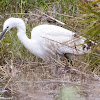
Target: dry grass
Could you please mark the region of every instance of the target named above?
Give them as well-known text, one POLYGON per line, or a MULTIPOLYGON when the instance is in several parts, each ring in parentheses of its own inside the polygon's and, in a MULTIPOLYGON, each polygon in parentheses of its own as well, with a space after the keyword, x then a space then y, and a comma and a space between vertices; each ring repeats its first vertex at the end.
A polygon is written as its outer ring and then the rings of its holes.
POLYGON ((4 66, 0 66, 0 70, 2 78, 1 77, 2 88, 8 90, 0 96, 13 97, 14 100, 75 100, 76 97, 77 99, 78 100, 95 100, 96 98, 100 98, 100 84, 99 79, 97 76, 95 77, 91 75, 86 74, 73 68, 69 65, 65 67, 63 61, 62 64, 58 61, 60 63, 54 62, 48 65, 43 62, 44 61, 38 62, 29 62, 21 61, 21 59, 19 63, 18 59, 15 63, 15 61, 12 61, 4 66), (72 99, 68 99, 68 97, 64 97, 64 93, 66 93, 67 96, 67 89, 72 92, 70 94, 72 99), (74 90, 75 94, 73 92, 74 90), (60 92, 63 91, 65 92, 60 92), (74 95, 77 94, 76 96, 74 95))
MULTIPOLYGON (((89 58, 90 54, 82 56, 71 56, 74 65, 72 66, 65 60, 67 59, 60 59, 56 60, 53 62, 48 64, 41 60, 41 59, 37 58, 27 51, 20 43, 16 35, 16 38, 15 35, 16 31, 12 30, 5 36, 6 38, 1 42, 0 55, 1 53, 0 62, 0 88, 4 90, 0 90, 0 99, 4 99, 23 100, 99 100, 100 98, 100 78, 99 80, 100 72, 100 64, 96 65, 96 62, 91 68, 91 61, 89 58), (12 98, 7 98, 9 97, 14 97, 12 98), (5 90, 8 90, 4 92, 3 91, 5 90), (2 97, 7 97, 5 98, 1 98, 2 97)), ((75 18, 76 22, 72 21, 74 20, 74 16, 70 16, 70 8, 68 15, 66 13, 62 15, 60 11, 62 9, 55 10, 57 5, 54 6, 52 3, 51 7, 51 8, 46 9, 48 10, 47 14, 45 14, 43 9, 35 9, 35 11, 28 11, 31 13, 20 13, 6 14, 2 15, 2 19, 4 20, 8 18, 13 16, 14 17, 22 17, 25 21, 27 28, 27 33, 30 38, 30 34, 29 34, 33 27, 40 24, 49 22, 50 23, 58 25, 69 29, 75 32, 81 33, 82 31, 84 34, 84 30, 88 24, 89 23, 82 24, 78 24, 77 22, 77 18, 75 18), (63 25, 57 20, 51 18, 57 18, 61 20, 66 24, 64 25, 63 25)), ((100 55, 100 53, 98 53, 94 52, 93 59, 99 59, 100 55)), ((62 6, 59 3, 59 8, 62 6)), ((75 15, 79 14, 77 11, 75 15)), ((1 23, 3 24, 4 21, 1 23)), ((75 13, 75 11, 72 12, 75 13)))

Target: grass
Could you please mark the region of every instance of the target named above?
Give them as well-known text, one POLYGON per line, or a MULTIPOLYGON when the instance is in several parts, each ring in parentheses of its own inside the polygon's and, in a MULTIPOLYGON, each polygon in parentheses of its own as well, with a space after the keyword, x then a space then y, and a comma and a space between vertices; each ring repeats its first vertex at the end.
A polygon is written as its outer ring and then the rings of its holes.
MULTIPOLYGON (((5 37, 0 43, 0 84, 1 84, 0 88, 1 88, 8 91, 5 92, 0 94, 1 97, 12 97, 16 100, 21 100, 21 99, 25 100, 29 100, 33 99, 38 100, 64 100, 68 99, 69 100, 67 94, 71 98, 77 98, 77 100, 81 100, 92 99, 94 100, 100 98, 100 88, 99 83, 100 83, 98 79, 100 75, 100 42, 99 38, 100 34, 100 20, 98 15, 100 11, 100 9, 96 11, 97 7, 97 5, 95 8, 94 3, 79 2, 78 0, 44 0, 36 0, 37 2, 33 0, 23 0, 22 8, 21 5, 21 0, 16 0, 11 2, 11 0, 2 0, 0 3, 1 8, 0 9, 0 20, 1 22, 0 27, 0 31, 2 31, 2 27, 3 23, 7 18, 12 17, 20 17, 24 19, 27 18, 26 26, 27 30, 27 34, 30 39, 30 32, 32 28, 40 24, 49 22, 47 17, 42 13, 44 13, 61 21, 65 23, 63 27, 78 33, 86 37, 91 40, 95 41, 97 44, 94 48, 91 53, 84 56, 73 56, 72 58, 74 65, 73 67, 69 64, 66 65, 67 61, 66 60, 56 59, 54 63, 48 64, 33 55, 21 44, 16 35, 17 31, 16 29, 13 29, 5 35, 5 37), (70 67, 73 69, 68 69, 70 67), (72 92, 73 90, 75 94, 72 92), (91 99, 90 95, 92 95, 91 99), (16 14, 19 13, 21 14, 16 14)), ((50 22, 53 24, 58 24, 56 23, 52 23, 52 21, 50 22)))

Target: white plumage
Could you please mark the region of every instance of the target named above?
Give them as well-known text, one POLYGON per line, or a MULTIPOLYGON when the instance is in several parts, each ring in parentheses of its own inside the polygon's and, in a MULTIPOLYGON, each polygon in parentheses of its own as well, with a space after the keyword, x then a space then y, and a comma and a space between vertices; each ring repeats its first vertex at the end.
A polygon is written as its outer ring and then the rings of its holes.
POLYGON ((90 45, 86 43, 85 44, 86 38, 82 37, 83 36, 78 36, 77 34, 73 32, 58 26, 54 25, 50 25, 46 24, 37 26, 34 28, 33 29, 31 33, 31 39, 28 38, 26 34, 26 28, 25 24, 23 20, 19 18, 10 18, 6 20, 3 26, 3 31, 1 35, 0 39, 3 37, 4 33, 5 33, 12 28, 15 27, 19 30, 18 31, 17 35, 22 44, 33 54, 45 60, 48 58, 52 57, 56 57, 56 55, 57 53, 61 55, 65 54, 66 53, 70 54, 68 53, 79 55, 83 54, 88 53, 90 52, 91 48, 92 45, 90 45))

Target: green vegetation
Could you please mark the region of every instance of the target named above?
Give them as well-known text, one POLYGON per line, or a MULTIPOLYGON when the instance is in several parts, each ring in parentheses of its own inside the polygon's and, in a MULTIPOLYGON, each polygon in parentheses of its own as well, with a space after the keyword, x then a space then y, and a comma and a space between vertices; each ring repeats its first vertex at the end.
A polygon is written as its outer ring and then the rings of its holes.
MULTIPOLYGON (((100 1, 98 0, 95 2, 89 2, 73 0, 22 0, 24 1, 18 0, 1 0, 0 3, 1 8, 0 9, 1 17, 0 19, 2 23, 0 27, 1 32, 2 30, 2 26, 4 21, 8 18, 12 16, 15 17, 28 18, 27 31, 28 36, 33 27, 41 23, 46 23, 46 21, 40 21, 40 19, 38 19, 44 14, 40 12, 43 12, 59 20, 60 20, 66 24, 64 27, 69 29, 80 34, 80 33, 88 39, 88 40, 86 41, 91 40, 97 43, 97 44, 92 51, 92 52, 88 57, 90 64, 92 71, 96 68, 98 67, 99 63, 100 60, 98 60, 100 56, 99 57, 98 52, 100 52, 99 46, 100 44, 99 37, 100 39, 100 9, 97 5, 96 3, 97 3, 100 1), (33 17, 31 16, 30 18, 30 12, 32 12, 37 15, 37 16, 33 17), (16 14, 18 13, 26 13, 24 14, 16 14), (40 17, 38 18, 36 18, 38 16, 40 17), (26 14, 27 13, 29 14, 26 14), (69 16, 66 16, 67 15, 69 16)), ((1 57, 0 58, 0 62, 1 64, 5 64, 6 63, 5 58, 8 61, 12 59, 18 59, 18 58, 26 60, 33 60, 34 57, 28 52, 20 42, 15 34, 17 33, 16 29, 14 29, 7 33, 4 39, 2 40, 0 49, 0 53, 1 57)))
MULTIPOLYGON (((3 24, 6 19, 10 17, 19 17, 24 19, 26 24, 26 33, 30 39, 30 35, 32 28, 33 28, 38 25, 41 24, 45 23, 56 24, 79 34, 87 38, 87 43, 90 40, 94 41, 97 45, 94 45, 93 49, 90 54, 85 55, 85 58, 80 59, 80 57, 75 57, 72 59, 74 63, 74 66, 68 65, 69 66, 78 70, 81 72, 77 74, 75 71, 68 71, 68 69, 64 68, 62 63, 66 64, 67 61, 65 59, 60 61, 58 59, 56 60, 60 63, 55 62, 55 63, 50 65, 45 64, 42 60, 31 54, 20 42, 16 34, 18 30, 14 29, 11 29, 5 36, 0 43, 0 81, 2 84, 2 89, 11 88, 11 96, 18 89, 18 91, 17 92, 22 95, 23 98, 30 93, 31 93, 30 97, 31 96, 36 92, 32 91, 35 90, 39 92, 40 93, 39 89, 43 90, 45 92, 46 89, 51 92, 51 94, 56 94, 53 96, 57 98, 54 100, 59 100, 60 95, 61 100, 66 100, 64 99, 68 98, 66 94, 70 95, 72 99, 76 93, 74 95, 72 91, 76 92, 76 88, 67 88, 65 84, 65 87, 61 88, 61 85, 67 83, 59 82, 57 81, 59 80, 69 80, 71 85, 77 85, 75 84, 81 85, 77 83, 83 83, 84 80, 88 85, 86 86, 89 87, 93 75, 100 76, 100 6, 96 3, 100 3, 100 0, 95 0, 97 1, 92 2, 85 0, 0 0, 0 32, 2 32, 2 30, 3 24), (50 22, 49 23, 48 18, 46 15, 50 16, 60 21, 65 23, 65 25, 61 25, 58 23, 52 21, 50 22), (46 82, 48 83, 42 83, 44 79, 50 80, 48 79, 55 80, 53 84, 50 83, 50 87, 47 80, 46 82), (42 82, 40 83, 32 83, 37 80, 42 82), (60 93, 58 97, 54 96, 60 93), (53 93, 52 92, 53 90, 55 92, 53 93), (85 81, 86 78, 87 81, 85 81), (71 75, 68 74, 70 73, 71 75), (90 75, 91 77, 88 76, 90 75), (75 81, 76 83, 74 84, 75 81), (36 86, 38 85, 39 87, 36 86)), ((93 86, 95 86, 94 82, 92 85, 93 89, 91 89, 91 93, 95 91, 94 95, 97 92, 93 86)), ((87 96, 87 92, 84 92, 86 90, 82 90, 83 93, 87 96)), ((0 93, 0 96, 5 96, 5 95, 0 93)), ((43 95, 47 95, 48 94, 44 93, 43 95)), ((99 91, 98 87, 96 87, 99 91)), ((19 94, 14 94, 17 95, 19 94)), ((39 100, 41 99, 36 99, 39 100)), ((50 99, 45 99, 48 100, 50 99)))

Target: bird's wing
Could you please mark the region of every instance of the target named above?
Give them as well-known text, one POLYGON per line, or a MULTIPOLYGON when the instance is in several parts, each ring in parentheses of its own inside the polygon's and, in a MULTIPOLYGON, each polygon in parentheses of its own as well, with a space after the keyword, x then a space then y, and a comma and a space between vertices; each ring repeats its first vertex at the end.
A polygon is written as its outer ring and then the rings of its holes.
POLYGON ((78 52, 82 50, 82 47, 79 45, 84 43, 84 38, 75 34, 74 32, 68 30, 58 26, 52 25, 41 25, 36 27, 32 30, 32 34, 31 34, 33 39, 36 39, 38 42, 39 40, 39 42, 45 51, 47 51, 48 55, 50 52, 50 54, 55 55, 57 53, 61 54, 66 53, 70 53, 79 54, 78 52), (76 47, 77 45, 77 49, 76 47))
POLYGON ((49 40, 53 40, 57 42, 63 43, 67 44, 65 43, 67 42, 71 41, 70 42, 79 40, 79 39, 84 37, 79 36, 75 33, 71 31, 55 25, 40 25, 34 28, 33 29, 31 34, 31 38, 34 39, 39 39, 39 37, 42 38, 40 37, 51 39, 49 40))
POLYGON ((32 38, 44 35, 47 36, 45 35, 54 36, 58 36, 56 37, 60 36, 64 36, 69 37, 75 34, 75 33, 71 31, 66 29, 59 26, 53 25, 40 25, 34 28, 33 29, 31 35, 32 38))
POLYGON ((48 52, 48 54, 55 56, 55 54, 58 54, 56 53, 63 55, 61 54, 68 53, 79 54, 81 49, 80 48, 81 46, 80 45, 82 42, 82 40, 78 38, 74 38, 73 36, 68 37, 62 36, 55 36, 47 35, 42 37, 44 40, 43 45, 42 45, 44 49, 48 52))

